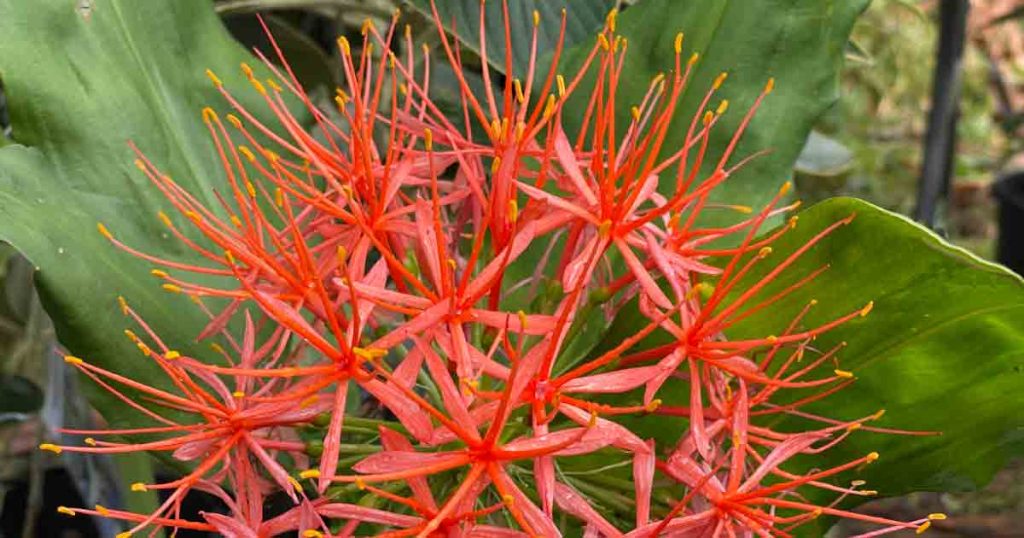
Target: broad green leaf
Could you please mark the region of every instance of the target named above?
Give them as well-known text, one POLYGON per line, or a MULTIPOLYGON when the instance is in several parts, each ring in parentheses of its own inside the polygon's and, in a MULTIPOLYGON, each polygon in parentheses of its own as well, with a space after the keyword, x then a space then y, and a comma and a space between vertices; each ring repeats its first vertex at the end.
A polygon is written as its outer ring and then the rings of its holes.
MULTIPOLYGON (((827 272, 779 306, 744 323, 735 334, 777 334, 781 325, 812 298, 819 301, 806 325, 831 319, 874 301, 872 313, 817 338, 814 346, 823 350, 844 341, 849 344, 840 354, 841 367, 856 374, 856 383, 807 411, 848 420, 886 409, 883 419, 870 425, 890 428, 943 432, 936 436, 910 436, 857 432, 826 455, 828 467, 878 450, 882 458, 859 474, 884 496, 924 490, 945 491, 982 487, 1010 458, 1024 454, 1024 280, 1011 272, 942 241, 932 233, 905 218, 854 199, 839 198, 818 204, 801 213, 798 227, 773 245, 773 258, 781 259, 829 224, 855 213, 854 222, 835 231, 787 270, 794 278, 829 263, 827 272)), ((767 265, 750 279, 754 280, 771 267, 767 265)))
MULTIPOLYGON (((589 44, 603 24, 606 16, 615 4, 615 0, 524 0, 508 2, 509 14, 509 35, 511 39, 513 73, 518 77, 525 77, 528 68, 533 32, 533 12, 538 12, 539 24, 537 28, 537 56, 539 60, 550 57, 555 49, 559 37, 563 8, 566 14, 565 49, 580 43, 589 44)), ((442 23, 450 30, 454 30, 462 44, 477 53, 481 53, 480 40, 480 0, 434 0, 442 23)), ((507 72, 506 53, 506 29, 501 0, 486 3, 485 39, 488 63, 501 73, 507 72)), ((431 0, 412 0, 412 5, 431 18, 431 0)), ((548 64, 540 63, 540 69, 546 68, 548 64)))
MULTIPOLYGON (((225 104, 203 72, 212 67, 241 100, 258 112, 257 97, 239 70, 239 62, 252 60, 229 36, 205 0, 174 1, 97 0, 78 10, 80 3, 63 0, 0 0, 0 74, 6 91, 16 145, 0 148, 0 237, 18 247, 39 269, 35 280, 63 344, 76 355, 139 380, 158 384, 163 379, 153 361, 145 360, 120 332, 131 324, 118 312, 117 297, 122 294, 171 345, 186 351, 203 323, 201 315, 184 296, 168 295, 148 273, 149 265, 116 249, 96 231, 100 219, 120 240, 149 253, 186 261, 192 259, 157 221, 156 212, 169 207, 157 189, 135 168, 129 140, 193 194, 214 207, 213 190, 224 177, 199 112, 207 104, 223 112, 225 104)), ((113 423, 123 423, 137 417, 106 397, 95 401, 113 423)))
MULTIPOLYGON (((645 0, 625 10, 619 18, 618 32, 629 40, 618 92, 620 124, 628 124, 629 105, 639 104, 656 74, 673 69, 675 35, 684 32, 683 62, 693 53, 701 54, 692 79, 680 100, 675 126, 664 145, 665 155, 679 150, 689 122, 716 77, 727 71, 728 78, 710 107, 716 107, 720 99, 730 100, 730 108, 714 131, 709 148, 709 165, 716 162, 747 110, 771 78, 776 80, 775 88, 753 120, 730 164, 761 151, 768 151, 743 167, 714 192, 714 200, 757 207, 768 200, 791 174, 792 168, 816 119, 839 98, 838 76, 852 25, 868 4, 867 0, 836 2, 816 0, 770 0, 754 3, 724 0, 645 0)), ((567 118, 581 118, 587 104, 581 99, 570 100, 567 118)), ((723 212, 717 220, 733 218, 723 212)))
MULTIPOLYGON (((838 354, 840 368, 855 373, 854 384, 803 411, 845 421, 864 417, 885 409, 885 415, 868 426, 938 433, 942 435, 902 435, 857 431, 828 452, 793 463, 808 468, 830 468, 877 451, 881 459, 861 470, 848 472, 836 478, 838 484, 861 478, 884 497, 916 491, 972 490, 983 486, 1011 459, 1024 454, 1024 293, 1024 279, 948 243, 910 220, 855 199, 835 198, 800 212, 797 227, 772 245, 774 251, 736 290, 746 289, 828 225, 855 214, 852 224, 840 227, 803 255, 757 297, 768 298, 815 270, 828 264, 828 270, 781 302, 748 319, 728 333, 735 338, 780 334, 805 304, 818 301, 801 326, 813 327, 874 303, 871 312, 815 339, 813 349, 828 350, 844 341, 848 345, 838 354)), ((672 447, 686 427, 686 419, 657 416, 625 416, 618 420, 642 437, 654 437, 662 447, 672 447)), ((633 303, 620 312, 594 354, 609 348, 646 324, 633 303)), ((687 406, 689 390, 684 381, 670 381, 659 394, 666 404, 687 406)), ((772 423, 779 431, 797 431, 814 424, 798 419, 772 423)), ((670 342, 667 333, 655 333, 633 351, 670 342)), ((639 394, 616 398, 608 403, 638 404, 639 394)), ((818 491, 816 501, 828 504, 836 496, 818 491)), ((830 375, 831 364, 826 366, 823 375, 830 375)), ((852 504, 864 498, 848 498, 852 504)))

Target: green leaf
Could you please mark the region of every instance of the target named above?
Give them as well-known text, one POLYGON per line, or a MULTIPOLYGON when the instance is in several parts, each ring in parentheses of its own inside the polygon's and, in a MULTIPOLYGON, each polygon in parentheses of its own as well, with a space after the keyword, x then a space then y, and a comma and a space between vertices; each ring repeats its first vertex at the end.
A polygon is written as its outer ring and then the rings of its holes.
MULTIPOLYGON (((802 411, 847 422, 886 409, 883 417, 867 426, 923 432, 942 432, 938 435, 903 435, 858 431, 821 455, 795 460, 788 471, 830 468, 878 451, 881 459, 859 471, 841 474, 834 482, 863 479, 882 496, 895 496, 916 491, 955 491, 981 488, 1011 459, 1024 454, 1024 298, 1024 280, 1008 270, 951 245, 909 219, 853 198, 834 198, 800 212, 797 227, 772 244, 773 253, 736 288, 741 293, 824 228, 851 215, 856 217, 814 246, 756 297, 769 298, 825 264, 829 269, 785 299, 728 331, 731 338, 759 338, 780 333, 812 299, 818 302, 800 325, 811 328, 858 310, 873 300, 871 313, 816 337, 812 347, 822 351, 847 342, 838 355, 840 368, 855 373, 855 383, 802 411)), ((673 447, 687 423, 683 418, 656 416, 623 416, 618 420, 640 436, 656 438, 660 447, 673 447)), ((621 311, 593 355, 610 348, 647 323, 632 302, 621 311)), ((685 382, 672 380, 657 395, 671 405, 688 406, 689 389, 685 382)), ((811 423, 795 418, 772 422, 778 431, 800 431, 811 423)), ((630 352, 672 342, 667 333, 655 333, 630 352)), ((803 492, 816 502, 828 504, 836 495, 812 489, 803 492)), ((636 405, 639 394, 611 398, 607 403, 636 405)), ((851 506, 867 499, 850 496, 844 504, 851 506)))
MULTIPOLYGON (((686 128, 717 75, 728 71, 729 77, 711 106, 716 108, 719 98, 728 99, 732 105, 711 136, 709 166, 714 165, 743 117, 770 78, 776 78, 775 89, 758 112, 738 148, 732 163, 760 151, 769 151, 743 167, 712 195, 716 201, 757 206, 767 201, 788 177, 815 120, 838 99, 838 77, 852 25, 869 2, 865 0, 838 2, 815 0, 769 0, 752 5, 748 2, 721 0, 691 1, 667 0, 646 0, 626 9, 619 18, 618 31, 629 40, 625 63, 617 94, 621 124, 628 124, 629 105, 640 103, 656 74, 670 70, 674 64, 674 40, 679 31, 685 34, 683 62, 694 52, 701 54, 692 79, 682 97, 674 128, 665 143, 665 156, 680 149, 686 128)), ((582 98, 569 101, 566 117, 578 125, 586 109, 582 98)), ((732 216, 721 214, 723 220, 732 216)))
MULTIPOLYGON (((216 207, 213 189, 224 177, 199 112, 205 104, 224 111, 225 104, 203 72, 212 67, 243 102, 258 110, 256 94, 239 71, 239 62, 252 59, 230 38, 206 0, 175 1, 95 0, 88 9, 76 9, 80 3, 61 0, 0 0, 0 72, 7 96, 16 144, 0 149, 0 237, 18 247, 39 269, 36 280, 42 298, 55 323, 60 340, 73 354, 127 376, 159 385, 164 378, 153 361, 145 360, 120 332, 131 324, 118 310, 117 297, 122 294, 171 345, 186 351, 203 324, 202 316, 184 296, 168 295, 148 273, 149 265, 113 247, 96 230, 99 219, 120 239, 145 252, 184 261, 193 259, 157 221, 156 213, 169 205, 133 164, 134 156, 126 142, 132 140, 144 153, 207 205, 216 207)), ((124 405, 102 395, 95 402, 113 424, 126 424, 142 415, 118 412, 124 405)))
MULTIPOLYGON (((582 42, 590 43, 604 22, 605 18, 616 2, 612 0, 524 0, 509 3, 509 33, 511 37, 513 61, 513 71, 516 76, 524 77, 528 67, 533 29, 533 11, 540 15, 537 42, 538 58, 543 58, 554 52, 559 36, 563 8, 566 13, 565 49, 582 42)), ((449 31, 453 27, 463 45, 480 55, 480 0, 435 0, 439 16, 449 31)), ((502 2, 494 1, 486 4, 486 39, 488 62, 492 68, 502 73, 506 71, 505 19, 503 15, 502 2)), ((430 0, 412 0, 412 6, 431 18, 430 0)))
MULTIPOLYGON (((807 411, 848 421, 886 408, 887 414, 873 426, 943 433, 935 436, 911 436, 856 432, 817 462, 825 468, 878 450, 882 457, 859 475, 884 496, 924 490, 947 491, 982 487, 1010 458, 1024 454, 1024 312, 1024 282, 1018 275, 951 245, 906 218, 855 199, 838 198, 816 205, 801 213, 798 227, 774 244, 772 258, 781 259, 827 225, 855 213, 854 222, 835 231, 787 270, 794 278, 830 263, 827 272, 768 313, 748 319, 734 336, 774 334, 811 299, 819 300, 808 326, 851 312, 874 300, 871 314, 818 337, 814 345, 823 350, 844 341, 849 345, 839 353, 842 369, 854 372, 857 382, 807 411)), ((771 267, 766 266, 749 278, 756 279, 771 267)))

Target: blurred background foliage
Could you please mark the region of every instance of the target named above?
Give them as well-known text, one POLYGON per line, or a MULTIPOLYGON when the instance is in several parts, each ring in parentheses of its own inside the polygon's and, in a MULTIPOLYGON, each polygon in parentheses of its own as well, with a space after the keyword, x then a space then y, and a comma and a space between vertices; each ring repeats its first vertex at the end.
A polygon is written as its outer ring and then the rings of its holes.
MULTIPOLYGON (((908 215, 914 207, 931 91, 938 29, 935 0, 875 0, 856 25, 847 48, 847 61, 842 76, 843 98, 820 119, 798 161, 794 175, 800 197, 807 203, 838 195, 851 195, 908 215)), ((963 90, 953 184, 940 229, 950 240, 987 258, 994 258, 995 208, 989 187, 1002 172, 1024 167, 1024 0, 980 0, 973 2, 963 69, 963 90)), ((1 522, 22 517, 13 510, 38 514, 45 461, 39 461, 32 449, 44 428, 44 388, 54 383, 44 367, 53 346, 53 333, 31 289, 31 267, 11 249, 0 243, 0 470, 1 522), (4 499, 4 492, 17 492, 21 500, 4 499)), ((337 35, 348 35, 355 43, 366 18, 386 26, 395 7, 403 7, 402 22, 423 31, 413 39, 436 47, 437 38, 423 13, 398 0, 214 0, 214 6, 236 38, 247 46, 272 54, 255 15, 263 15, 298 75, 314 95, 327 102, 340 79, 335 42, 337 35)), ((984 491, 967 494, 920 494, 877 502, 866 510, 902 519, 923 512, 948 512, 955 516, 948 526, 937 525, 938 536, 1022 536, 1020 519, 1024 512, 1024 465, 1014 463, 984 491)), ((451 74, 438 70, 433 88, 436 100, 457 107, 457 93, 451 74)), ((0 147, 11 136, 0 85, 0 147)), ((0 536, 13 535, 14 523, 0 525, 0 536)), ((854 532, 856 528, 842 527, 832 532, 838 537, 854 532)), ((590 29, 584 25, 575 29, 585 34, 601 25, 598 17, 590 29)), ((479 58, 466 57, 467 65, 479 65, 479 58)), ((78 489, 94 487, 78 481, 78 489)), ((86 528, 72 535, 90 535, 86 528)), ((84 10, 92 2, 81 0, 84 10)))

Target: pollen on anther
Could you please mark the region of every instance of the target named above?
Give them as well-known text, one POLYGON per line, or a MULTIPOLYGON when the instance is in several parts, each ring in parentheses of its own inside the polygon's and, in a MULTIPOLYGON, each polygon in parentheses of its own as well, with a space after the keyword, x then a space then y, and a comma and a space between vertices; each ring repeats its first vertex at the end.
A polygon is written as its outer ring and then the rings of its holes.
POLYGON ((182 293, 183 289, 179 286, 174 284, 166 283, 161 286, 164 290, 173 293, 182 293))
POLYGON ((65 506, 58 506, 57 508, 57 512, 63 514, 70 516, 75 516, 76 512, 73 510, 65 506))
POLYGON ((85 363, 82 359, 71 355, 67 355, 64 357, 64 361, 69 364, 78 365, 85 363))
POLYGON ((320 478, 321 474, 319 470, 314 469, 311 469, 300 472, 299 476, 303 479, 313 479, 320 478))
POLYGON ((97 229, 102 236, 109 240, 113 240, 113 236, 103 223, 97 223, 97 229))
POLYGON ((871 301, 860 310, 860 316, 863 317, 867 316, 871 311, 873 308, 873 301, 871 301))
POLYGON ((837 369, 835 371, 834 369, 834 373, 837 377, 844 378, 853 378, 854 376, 853 372, 837 369))
POLYGON ((44 443, 39 445, 38 449, 51 452, 55 454, 60 454, 63 449, 59 446, 49 443, 44 443))
POLYGON ((163 356, 165 360, 173 360, 177 359, 181 357, 181 353, 177 351, 173 350, 168 350, 170 351, 165 352, 163 356))
POLYGON ((323 538, 324 534, 314 529, 308 529, 302 532, 303 538, 323 538))
POLYGON ((141 482, 136 482, 130 485, 131 491, 136 492, 144 492, 148 490, 147 486, 141 482))
POLYGON ((205 74, 217 88, 222 88, 223 84, 221 80, 211 69, 206 69, 205 74))
POLYGON ((728 72, 722 72, 717 76, 712 85, 715 90, 719 89, 728 77, 728 72))
POLYGON ((682 51, 684 39, 684 34, 681 32, 675 36, 674 45, 674 49, 676 54, 680 54, 682 51))
POLYGON ((540 22, 540 15, 539 11, 535 10, 534 10, 532 14, 533 18, 533 23, 535 27, 539 26, 540 22))

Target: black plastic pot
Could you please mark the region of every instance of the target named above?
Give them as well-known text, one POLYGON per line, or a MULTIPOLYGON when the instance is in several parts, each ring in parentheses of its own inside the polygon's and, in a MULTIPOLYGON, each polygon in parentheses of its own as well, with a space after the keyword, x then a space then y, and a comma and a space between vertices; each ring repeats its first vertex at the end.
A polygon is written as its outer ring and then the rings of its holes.
POLYGON ((998 179, 993 188, 994 195, 998 202, 999 223, 997 253, 997 260, 1019 274, 1024 274, 1024 172, 1014 172, 1003 175, 998 179))

